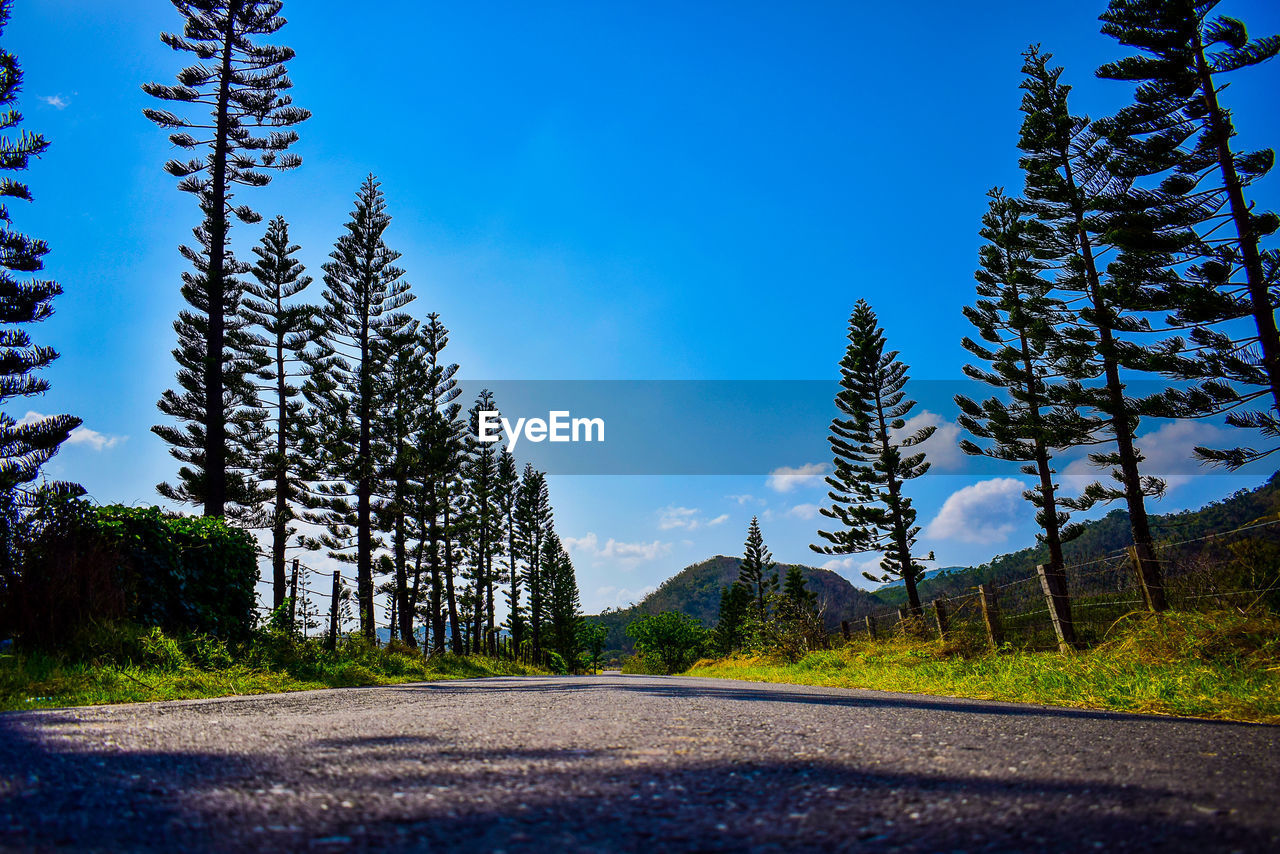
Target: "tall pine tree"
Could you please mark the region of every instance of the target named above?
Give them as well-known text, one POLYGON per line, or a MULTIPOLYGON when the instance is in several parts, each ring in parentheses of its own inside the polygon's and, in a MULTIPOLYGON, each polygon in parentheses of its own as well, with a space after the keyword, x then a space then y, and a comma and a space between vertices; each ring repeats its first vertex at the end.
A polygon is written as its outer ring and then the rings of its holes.
POLYGON ((968 454, 1022 463, 1021 471, 1038 479, 1036 486, 1022 493, 1035 507, 1042 534, 1038 535, 1048 548, 1050 572, 1062 573, 1064 565, 1062 543, 1079 531, 1068 524, 1068 514, 1059 508, 1052 461, 1055 451, 1072 446, 1088 435, 1089 426, 1073 407, 1060 403, 1061 379, 1054 361, 1058 322, 1066 309, 1051 295, 1052 283, 1043 274, 1046 265, 1036 257, 1037 245, 1028 232, 1037 225, 1025 216, 1022 204, 996 188, 989 193, 990 201, 980 234, 985 241, 980 251, 981 268, 976 273, 978 300, 963 310, 981 340, 965 337, 962 346, 991 367, 964 366, 967 377, 1005 391, 1006 395, 989 397, 980 403, 960 394, 954 398, 961 412, 957 422, 984 445, 963 439, 961 449, 968 454))
POLYGON ((302 161, 287 150, 298 138, 289 128, 309 118, 310 112, 292 105, 285 64, 295 56, 292 48, 256 43, 255 38, 274 35, 284 24, 280 0, 172 0, 183 21, 183 35, 163 33, 160 39, 172 49, 193 54, 198 62, 179 71, 176 85, 143 84, 144 92, 169 104, 193 106, 193 116, 184 116, 167 109, 144 109, 145 116, 170 133, 169 141, 190 153, 204 148, 204 155, 166 162, 165 171, 179 179, 179 189, 195 195, 204 219, 194 232, 199 247, 182 246, 180 251, 194 269, 183 274, 182 294, 189 306, 174 323, 178 336, 178 390, 166 391, 158 404, 161 411, 179 424, 153 427, 181 463, 178 484, 160 484, 160 493, 173 501, 202 505, 205 516, 223 516, 229 504, 251 508, 261 499, 246 471, 253 465, 244 446, 257 440, 252 412, 256 407, 237 316, 246 265, 231 253, 229 237, 233 217, 245 223, 258 223, 261 217, 246 205, 233 203, 234 187, 265 187, 274 171, 293 169, 302 161))
MULTIPOLYGON (((41 394, 50 387, 47 380, 32 375, 59 357, 53 348, 34 344, 24 326, 47 319, 53 312, 52 300, 63 292, 56 281, 25 276, 43 271, 43 257, 50 249, 44 241, 15 231, 8 200, 32 201, 27 185, 11 177, 0 178, 0 325, 0 405, 7 405, 10 399, 41 394)), ((36 478, 42 465, 50 459, 81 421, 70 415, 49 416, 31 420, 0 412, 0 490, 9 502, 17 502, 14 490, 36 478)), ((24 118, 14 107, 24 79, 17 57, 0 48, 0 139, 0 169, 9 172, 27 170, 31 159, 41 157, 49 145, 42 135, 23 130, 13 134, 24 118)), ((11 0, 0 1, 0 35, 8 24, 11 8, 11 0)))
POLYGON ((869 304, 860 299, 850 317, 847 349, 841 364, 841 390, 835 398, 836 408, 847 417, 832 419, 830 442, 834 457, 834 472, 826 478, 832 505, 821 509, 822 515, 841 524, 837 530, 817 532, 828 544, 810 546, 815 551, 833 556, 876 551, 882 553, 881 576, 864 575, 874 581, 903 580, 911 609, 918 616, 922 611, 917 585, 924 569, 911 552, 920 529, 915 525, 916 511, 903 491, 904 483, 925 473, 930 468, 922 453, 901 453, 927 440, 937 429, 930 425, 904 437, 899 434, 916 402, 906 398, 903 389, 907 381, 907 366, 899 360, 897 351, 885 351, 885 337, 869 304))
POLYGON ((307 392, 316 416, 316 430, 324 439, 325 482, 321 486, 324 507, 314 519, 328 528, 321 541, 333 558, 356 565, 357 603, 361 633, 371 640, 375 637, 373 564, 375 549, 380 545, 375 524, 375 506, 386 448, 377 390, 380 369, 379 348, 406 328, 411 320, 398 310, 413 299, 401 268, 394 265, 400 254, 386 246, 384 234, 391 221, 379 183, 370 175, 359 190, 351 217, 324 267, 323 357, 317 361, 307 392))
POLYGON ((305 502, 313 456, 306 449, 311 437, 300 386, 313 359, 315 342, 319 335, 317 309, 296 299, 313 282, 294 255, 301 249, 290 241, 287 222, 279 215, 270 222, 266 233, 254 251, 258 259, 252 269, 253 281, 247 282, 240 310, 245 323, 251 363, 256 366, 259 403, 269 416, 263 420, 267 436, 253 468, 264 500, 269 503, 267 523, 270 530, 273 586, 273 608, 279 608, 286 596, 286 555, 290 539, 297 531, 298 507, 305 502))
POLYGON ((1070 87, 1060 81, 1062 69, 1049 67, 1050 56, 1033 47, 1025 55, 1022 110, 1024 114, 1019 143, 1028 211, 1043 227, 1036 232, 1038 256, 1055 264, 1055 292, 1073 312, 1064 315, 1057 344, 1058 364, 1069 381, 1067 403, 1088 409, 1094 429, 1089 439, 1077 442, 1113 444, 1113 451, 1091 453, 1089 458, 1097 466, 1111 468, 1115 486, 1091 483, 1078 498, 1060 500, 1068 507, 1085 510, 1098 503, 1124 499, 1128 511, 1137 567, 1157 611, 1165 608, 1160 565, 1154 549, 1145 498, 1163 493, 1163 481, 1140 473, 1142 456, 1135 442, 1141 412, 1151 412, 1159 403, 1157 395, 1137 399, 1127 392, 1122 371, 1155 371, 1169 351, 1137 344, 1136 338, 1153 331, 1145 314, 1161 307, 1144 282, 1129 279, 1125 265, 1113 265, 1119 275, 1107 275, 1099 259, 1113 248, 1106 242, 1116 221, 1108 212, 1124 208, 1131 191, 1127 181, 1112 174, 1113 154, 1091 126, 1089 118, 1073 116, 1067 107, 1070 87))
MULTIPOLYGON (((1266 449, 1197 450, 1202 458, 1236 468, 1275 451, 1280 430, 1280 338, 1273 310, 1280 296, 1280 254, 1261 245, 1280 225, 1276 213, 1257 211, 1249 197, 1250 186, 1267 174, 1274 162, 1273 150, 1239 151, 1232 146, 1236 133, 1231 111, 1222 104, 1223 76, 1265 62, 1280 54, 1280 35, 1251 40, 1241 20, 1211 14, 1219 0, 1112 0, 1102 18, 1102 32, 1140 52, 1100 67, 1098 77, 1136 82, 1135 101, 1101 124, 1120 153, 1119 166, 1134 178, 1160 177, 1160 185, 1149 194, 1165 219, 1190 220, 1201 236, 1195 251, 1172 261, 1184 274, 1171 323, 1191 328, 1192 349, 1170 375, 1205 381, 1200 388, 1186 395, 1171 394, 1171 402, 1187 415, 1229 411, 1228 423, 1258 430, 1274 444, 1266 449), (1248 317, 1253 334, 1214 327, 1248 317), (1266 404, 1264 410, 1243 409, 1257 400, 1266 404)), ((1140 252, 1148 235, 1130 229, 1118 233, 1119 243, 1140 252)))
MULTIPOLYGON (((48 380, 32 375, 59 356, 53 348, 34 344, 25 326, 48 318, 53 313, 52 300, 62 292, 59 283, 44 278, 26 278, 43 270, 43 257, 50 249, 45 242, 14 230, 8 200, 32 201, 28 186, 12 177, 0 178, 0 406, 7 407, 12 399, 41 394, 49 388, 48 380)), ((37 478, 41 468, 82 421, 70 415, 15 418, 11 413, 0 411, 0 595, 17 576, 17 528, 21 508, 31 503, 29 494, 21 488, 37 478)), ((23 130, 13 134, 24 118, 14 107, 24 79, 20 66, 14 55, 0 48, 0 170, 8 173, 24 170, 49 147, 42 135, 23 130)), ((8 23, 11 7, 9 0, 0 0, 0 35, 8 23)), ((78 493, 80 488, 62 484, 61 492, 78 493)))

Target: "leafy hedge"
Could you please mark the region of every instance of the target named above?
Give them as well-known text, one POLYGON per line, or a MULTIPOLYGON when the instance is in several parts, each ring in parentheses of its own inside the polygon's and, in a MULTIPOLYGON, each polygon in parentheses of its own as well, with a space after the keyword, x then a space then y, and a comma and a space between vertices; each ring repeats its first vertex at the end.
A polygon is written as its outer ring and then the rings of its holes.
POLYGON ((9 621, 25 645, 48 648, 68 645, 76 635, 99 623, 121 620, 174 633, 202 633, 233 641, 247 639, 253 630, 257 568, 254 542, 250 535, 216 518, 180 516, 155 507, 95 506, 80 500, 50 502, 26 520, 19 578, 9 604, 9 621))
POLYGON ((219 518, 171 515, 156 507, 129 507, 113 505, 97 509, 97 524, 102 536, 120 551, 129 620, 148 626, 159 626, 168 631, 205 633, 231 640, 247 639, 253 627, 256 583, 258 575, 255 544, 249 533, 229 525, 219 518))

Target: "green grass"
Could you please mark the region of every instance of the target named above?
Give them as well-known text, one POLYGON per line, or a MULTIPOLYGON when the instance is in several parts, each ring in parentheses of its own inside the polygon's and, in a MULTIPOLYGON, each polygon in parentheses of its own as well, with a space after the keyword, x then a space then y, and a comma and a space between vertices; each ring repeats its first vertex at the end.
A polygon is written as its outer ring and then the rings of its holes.
POLYGON ((1280 724, 1280 620, 1275 615, 1222 612, 1210 614, 1173 613, 1131 616, 1115 626, 1105 641, 1093 649, 1069 654, 1005 650, 998 654, 979 651, 971 644, 895 638, 881 641, 854 641, 839 649, 811 653, 795 663, 757 656, 698 662, 686 675, 918 693, 1074 707, 1280 724))
POLYGON ((243 648, 229 649, 210 637, 170 638, 155 630, 113 627, 100 630, 63 655, 13 654, 0 656, 0 711, 215 697, 507 675, 523 675, 544 672, 516 663, 488 658, 441 655, 428 658, 398 645, 379 648, 353 639, 334 652, 325 651, 320 643, 263 634, 243 648))

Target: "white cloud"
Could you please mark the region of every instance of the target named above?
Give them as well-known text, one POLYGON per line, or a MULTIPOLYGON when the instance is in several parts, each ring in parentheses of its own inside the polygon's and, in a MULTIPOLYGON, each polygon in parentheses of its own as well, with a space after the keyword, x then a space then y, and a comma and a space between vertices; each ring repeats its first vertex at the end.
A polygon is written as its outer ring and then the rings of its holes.
POLYGON ((864 572, 875 574, 881 573, 880 564, 883 556, 878 553, 867 555, 854 555, 831 559, 822 564, 820 568, 839 573, 856 586, 865 589, 873 589, 879 586, 879 582, 872 582, 865 578, 864 572))
POLYGON ((1005 541, 1016 528, 1017 518, 1028 507, 1020 495, 1026 487, 1021 481, 1013 478, 996 478, 965 486, 948 497, 936 516, 926 527, 924 532, 926 536, 941 539, 952 539, 970 543, 989 545, 1005 541))
POLYGON ((641 563, 654 560, 670 553, 673 544, 655 540, 651 542, 623 542, 610 538, 602 546, 595 532, 589 532, 581 538, 563 537, 562 541, 566 548, 590 560, 597 566, 611 563, 624 569, 630 569, 641 563))
MULTIPOLYGON (((85 445, 96 451, 101 451, 109 449, 126 440, 128 436, 119 436, 104 434, 81 425, 71 432, 67 441, 67 445, 85 445)), ((35 423, 47 417, 46 415, 33 411, 28 411, 23 417, 16 422, 19 426, 23 426, 35 423)))
POLYGON ((795 506, 786 512, 787 516, 806 520, 816 518, 819 513, 819 509, 818 505, 809 503, 803 503, 795 506))
POLYGON ((728 513, 722 514, 706 522, 706 526, 709 527, 719 525, 725 522, 730 518, 728 513))
POLYGON ((63 110, 70 105, 69 101, 59 94, 51 96, 39 96, 39 100, 47 105, 59 110, 63 110))
POLYGON ((669 530, 679 528, 691 529, 697 526, 698 509, 679 506, 669 506, 659 511, 658 529, 663 530, 669 530))
POLYGON ((758 504, 762 505, 766 503, 764 499, 758 498, 750 494, 734 494, 725 496, 728 499, 734 501, 740 506, 750 503, 758 504))
POLYGON ((808 463, 797 467, 782 466, 770 472, 767 482, 769 488, 781 493, 788 493, 796 489, 821 483, 828 468, 826 463, 808 463))
MULTIPOLYGON (((1169 422, 1136 438, 1135 444, 1145 458, 1140 465, 1140 474, 1159 477, 1165 481, 1167 490, 1171 490, 1191 481, 1202 465, 1193 456, 1195 446, 1226 448, 1248 443, 1245 431, 1234 431, 1206 422, 1179 420, 1169 422)), ((1060 482, 1063 491, 1069 494, 1079 494, 1087 484, 1100 480, 1108 487, 1119 485, 1110 475, 1110 467, 1097 468, 1084 456, 1070 462, 1063 470, 1060 482)))
POLYGON ((902 428, 892 432, 892 439, 899 440, 906 438, 924 427, 933 426, 937 428, 932 436, 920 445, 906 452, 924 452, 932 467, 938 469, 953 470, 963 468, 966 456, 959 446, 960 426, 928 410, 923 410, 908 419, 902 428))

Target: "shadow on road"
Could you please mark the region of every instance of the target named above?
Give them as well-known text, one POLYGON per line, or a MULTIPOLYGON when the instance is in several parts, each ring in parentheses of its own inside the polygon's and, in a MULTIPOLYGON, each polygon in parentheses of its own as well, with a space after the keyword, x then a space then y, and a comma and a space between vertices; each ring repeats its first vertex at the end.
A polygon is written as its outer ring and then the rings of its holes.
MULTIPOLYGON (((1273 850, 1275 827, 1248 826, 1213 808, 1188 816, 1183 794, 1157 786, 1119 786, 989 773, 900 773, 872 766, 855 751, 836 761, 706 759, 695 750, 571 749, 514 744, 482 749, 432 734, 371 732, 368 736, 316 737, 273 752, 124 751, 106 742, 67 741, 82 726, 73 714, 0 715, 0 848, 25 850, 64 847, 103 850, 376 850, 639 851, 848 850, 856 847, 914 851, 961 850, 1159 850, 1164 851, 1273 850)), ((894 698, 834 697, 740 687, 698 687, 694 691, 715 699, 860 705, 918 705, 894 698)), ((655 684, 623 680, 619 685, 479 686, 451 684, 401 689, 459 694, 489 690, 671 692, 655 684)), ((987 711, 979 704, 928 704, 931 710, 987 711)))

